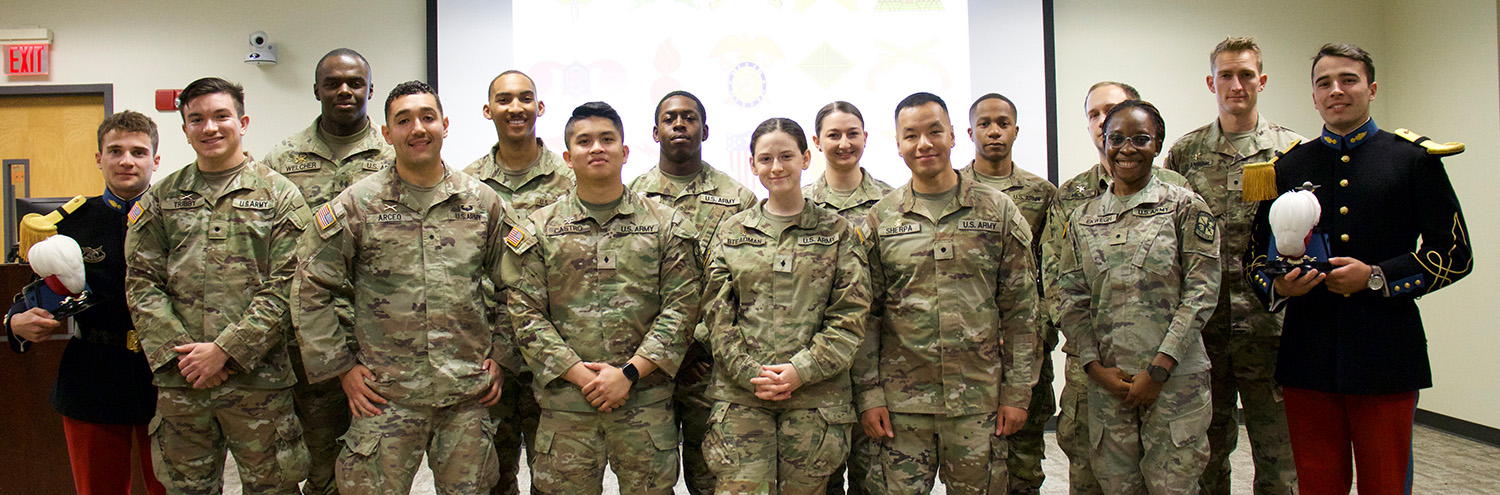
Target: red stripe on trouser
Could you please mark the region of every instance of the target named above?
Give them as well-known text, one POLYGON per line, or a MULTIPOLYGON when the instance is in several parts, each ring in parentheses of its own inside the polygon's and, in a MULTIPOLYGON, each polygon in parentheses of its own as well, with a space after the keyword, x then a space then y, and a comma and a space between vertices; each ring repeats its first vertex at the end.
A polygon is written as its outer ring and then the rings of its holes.
POLYGON ((130 492, 131 478, 130 468, 133 439, 139 456, 147 493, 151 495, 165 495, 165 487, 156 479, 152 466, 149 438, 145 425, 119 425, 91 423, 64 417, 63 424, 75 485, 79 495, 108 494, 122 494, 130 492))
POLYGON ((1349 495, 1353 471, 1358 473, 1358 494, 1363 495, 1400 495, 1406 493, 1410 460, 1413 416, 1417 395, 1415 391, 1395 394, 1363 395, 1328 393, 1289 387, 1282 387, 1300 494, 1305 495, 1349 495))

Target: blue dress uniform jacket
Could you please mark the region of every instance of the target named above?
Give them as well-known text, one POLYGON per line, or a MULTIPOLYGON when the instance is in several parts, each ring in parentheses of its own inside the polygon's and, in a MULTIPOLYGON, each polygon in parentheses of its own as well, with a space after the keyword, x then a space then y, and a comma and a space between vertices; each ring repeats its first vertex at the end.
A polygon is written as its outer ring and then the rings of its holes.
POLYGON ((1432 381, 1423 326, 1415 299, 1452 283, 1472 271, 1470 242, 1460 205, 1439 157, 1428 154, 1424 148, 1375 127, 1373 120, 1345 137, 1326 132, 1314 141, 1294 147, 1276 162, 1276 188, 1281 194, 1307 182, 1319 186, 1314 193, 1322 206, 1321 217, 1313 235, 1326 235, 1331 257, 1352 257, 1383 270, 1387 288, 1382 291, 1363 290, 1346 297, 1329 291, 1322 283, 1307 294, 1287 300, 1274 294, 1270 277, 1258 272, 1266 261, 1270 230, 1267 220, 1271 201, 1262 201, 1250 247, 1244 258, 1247 276, 1264 303, 1286 312, 1276 378, 1282 385, 1324 392, 1348 394, 1390 394, 1432 387, 1432 381))
MULTIPOLYGON (((50 398, 52 407, 65 417, 96 424, 147 424, 155 413, 156 391, 144 353, 127 348, 127 337, 134 328, 129 312, 124 289, 125 256, 124 252, 125 218, 131 203, 107 194, 91 198, 57 224, 58 233, 74 238, 82 248, 86 278, 96 305, 74 316, 82 336, 71 339, 64 350, 50 398)), ((9 308, 12 315, 26 311, 26 304, 22 300, 9 308)))

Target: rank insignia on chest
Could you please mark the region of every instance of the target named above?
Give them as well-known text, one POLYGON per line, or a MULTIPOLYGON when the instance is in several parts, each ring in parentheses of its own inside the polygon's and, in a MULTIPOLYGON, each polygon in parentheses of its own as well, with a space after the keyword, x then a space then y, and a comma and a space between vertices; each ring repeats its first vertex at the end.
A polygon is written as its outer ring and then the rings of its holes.
POLYGON ((1195 223, 1194 232, 1200 239, 1211 242, 1215 240, 1217 233, 1216 223, 1212 215, 1206 212, 1199 212, 1195 223))

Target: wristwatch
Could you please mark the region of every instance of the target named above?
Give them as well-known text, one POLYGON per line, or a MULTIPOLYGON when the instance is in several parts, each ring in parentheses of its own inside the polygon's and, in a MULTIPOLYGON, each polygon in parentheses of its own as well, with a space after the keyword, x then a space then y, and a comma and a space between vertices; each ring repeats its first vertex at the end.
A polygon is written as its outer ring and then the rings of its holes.
POLYGON ((1171 376, 1171 371, 1164 367, 1152 364, 1148 367, 1147 371, 1152 381, 1159 383, 1165 383, 1171 376))
POLYGON ((633 363, 626 363, 621 369, 622 372, 629 381, 633 384, 637 383, 639 379, 639 372, 633 363))
POLYGON ((1383 275, 1383 270, 1378 266, 1370 265, 1371 269, 1370 275, 1367 281, 1367 288, 1373 291, 1382 291, 1385 287, 1385 279, 1383 275))

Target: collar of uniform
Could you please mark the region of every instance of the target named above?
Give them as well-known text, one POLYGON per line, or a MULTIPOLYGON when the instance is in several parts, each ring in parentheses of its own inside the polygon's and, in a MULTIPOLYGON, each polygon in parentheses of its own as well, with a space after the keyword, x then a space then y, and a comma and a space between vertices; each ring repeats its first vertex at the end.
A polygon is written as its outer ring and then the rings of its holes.
MULTIPOLYGON (((289 139, 291 151, 312 154, 330 162, 334 162, 331 149, 318 136, 318 132, 321 116, 315 118, 313 124, 289 139)), ((367 132, 364 138, 358 142, 354 150, 346 158, 351 158, 362 153, 373 150, 378 152, 384 143, 383 138, 367 116, 367 132)))
MULTIPOLYGON (((566 198, 558 201, 558 210, 554 218, 561 218, 564 223, 579 223, 586 219, 592 218, 578 196, 575 190, 569 192, 566 198)), ((611 218, 633 215, 640 206, 641 198, 625 185, 620 202, 611 218)))
MULTIPOLYGON (((1238 156, 1238 151, 1226 137, 1220 122, 1216 119, 1213 125, 1209 126, 1207 140, 1215 145, 1215 152, 1229 156, 1238 156)), ((1257 152, 1275 148, 1276 144, 1271 131, 1271 123, 1258 114, 1256 125, 1252 130, 1257 152)))
MULTIPOLYGON (((805 200, 801 211, 787 227, 794 226, 805 229, 811 229, 817 225, 819 209, 813 201, 805 200)), ((765 209, 768 199, 760 199, 755 208, 755 215, 746 215, 742 222, 745 227, 760 230, 760 225, 766 222, 767 213, 765 209)))
MULTIPOLYGON (((977 182, 973 178, 964 176, 964 174, 958 173, 956 188, 956 202, 960 208, 973 206, 974 200, 971 195, 973 187, 977 182)), ((901 189, 902 200, 898 208, 901 213, 912 212, 916 203, 916 198, 911 180, 901 189)), ((944 212, 934 216, 940 217, 947 214, 944 212)))
POLYGON ((144 196, 144 192, 131 199, 123 199, 116 195, 107 187, 101 196, 107 206, 116 211, 123 214, 129 211, 140 197, 144 196))
MULTIPOLYGON (((535 138, 540 149, 537 156, 527 167, 527 171, 514 189, 518 189, 536 178, 550 175, 557 172, 563 166, 560 156, 548 149, 541 138, 535 138)), ((483 162, 480 171, 480 180, 492 180, 509 188, 509 184, 506 184, 505 170, 496 157, 500 144, 496 142, 485 157, 481 158, 483 162)))
POLYGON ((422 212, 431 206, 443 203, 460 191, 458 184, 459 173, 450 168, 445 162, 441 162, 444 172, 443 179, 434 185, 433 198, 442 198, 434 201, 433 205, 419 205, 410 202, 411 196, 404 193, 407 183, 400 177, 395 163, 377 173, 386 173, 385 187, 381 188, 377 196, 382 200, 401 204, 413 211, 422 212))
MULTIPOLYGON (((1105 213, 1120 213, 1128 211, 1144 204, 1153 204, 1160 203, 1163 198, 1163 186, 1161 180, 1153 173, 1150 179, 1146 185, 1131 198, 1129 202, 1122 205, 1120 210, 1112 212, 1110 207, 1120 203, 1116 200, 1103 202, 1105 213)), ((1114 195, 1112 192, 1106 191, 1106 194, 1114 195)))
POLYGON ((1095 191, 1107 191, 1112 181, 1112 177, 1104 167, 1101 162, 1096 164, 1091 170, 1092 176, 1087 183, 1090 186, 1096 187, 1095 191))
POLYGON ((705 162, 700 160, 700 173, 679 190, 677 184, 670 179, 658 167, 654 167, 644 176, 648 179, 642 183, 646 188, 643 192, 665 195, 676 199, 684 196, 702 194, 717 190, 717 176, 722 174, 705 162))
MULTIPOLYGON (((181 191, 193 193, 210 200, 212 191, 195 161, 186 167, 175 188, 181 191)), ((231 178, 222 190, 220 198, 240 189, 252 188, 259 184, 254 182, 256 174, 251 173, 258 163, 249 152, 243 152, 245 159, 244 166, 240 173, 231 178)))
POLYGON ((1352 149, 1370 140, 1380 130, 1371 117, 1363 125, 1346 135, 1339 135, 1332 132, 1325 126, 1320 137, 1319 142, 1335 150, 1341 151, 1352 149))
POLYGON ((855 191, 846 198, 840 204, 834 200, 835 193, 829 185, 826 178, 826 171, 814 184, 806 199, 815 203, 829 205, 841 210, 857 205, 880 200, 883 195, 868 171, 861 167, 861 180, 855 191))
POLYGON ((974 162, 972 159, 970 164, 964 168, 958 171, 959 175, 977 182, 979 174, 988 177, 993 177, 997 180, 1000 190, 1004 191, 1020 187, 1021 184, 1016 180, 1016 176, 1014 167, 1011 174, 1002 177, 998 176, 990 176, 978 171, 975 167, 974 162))

